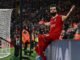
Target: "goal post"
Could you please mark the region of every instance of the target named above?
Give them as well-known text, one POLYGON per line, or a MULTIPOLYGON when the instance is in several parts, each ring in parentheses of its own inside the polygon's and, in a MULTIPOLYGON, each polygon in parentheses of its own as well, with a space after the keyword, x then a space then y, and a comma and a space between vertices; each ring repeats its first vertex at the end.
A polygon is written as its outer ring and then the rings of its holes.
MULTIPOLYGON (((4 38, 6 40, 10 41, 10 29, 11 21, 11 17, 12 9, 0 9, 0 37, 4 38)), ((6 57, 10 55, 10 44, 7 42, 1 39, 0 40, 0 58, 2 58, 6 57)))

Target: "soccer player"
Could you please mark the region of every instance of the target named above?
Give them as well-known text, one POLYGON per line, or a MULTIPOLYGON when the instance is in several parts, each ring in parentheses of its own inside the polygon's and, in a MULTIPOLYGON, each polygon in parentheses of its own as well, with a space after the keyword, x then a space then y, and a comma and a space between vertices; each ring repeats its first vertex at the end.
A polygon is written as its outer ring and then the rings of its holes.
POLYGON ((39 34, 38 39, 39 39, 38 45, 36 46, 35 50, 36 50, 37 53, 38 55, 38 58, 37 59, 40 58, 39 60, 46 60, 46 57, 44 53, 46 48, 47 48, 48 45, 51 43, 52 41, 58 40, 61 33, 63 27, 63 23, 70 16, 70 13, 73 11, 74 8, 75 8, 75 5, 72 6, 69 12, 67 13, 67 15, 60 15, 58 14, 57 6, 56 5, 52 5, 50 6, 50 14, 51 14, 51 19, 50 19, 50 22, 44 22, 42 21, 39 24, 43 24, 48 26, 50 26, 50 30, 48 34, 43 34, 43 35, 41 35, 39 34), (41 58, 40 58, 41 57, 41 58))

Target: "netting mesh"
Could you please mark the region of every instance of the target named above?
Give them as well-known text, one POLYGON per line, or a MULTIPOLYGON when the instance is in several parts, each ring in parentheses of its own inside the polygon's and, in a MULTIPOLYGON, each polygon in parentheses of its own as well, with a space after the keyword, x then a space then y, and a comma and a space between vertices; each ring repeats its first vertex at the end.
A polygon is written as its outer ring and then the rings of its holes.
MULTIPOLYGON (((0 9, 0 37, 1 37, 9 41, 10 39, 10 27, 11 15, 12 9, 0 9)), ((6 57, 10 55, 10 44, 2 39, 0 39, 0 58, 2 58, 6 57)))

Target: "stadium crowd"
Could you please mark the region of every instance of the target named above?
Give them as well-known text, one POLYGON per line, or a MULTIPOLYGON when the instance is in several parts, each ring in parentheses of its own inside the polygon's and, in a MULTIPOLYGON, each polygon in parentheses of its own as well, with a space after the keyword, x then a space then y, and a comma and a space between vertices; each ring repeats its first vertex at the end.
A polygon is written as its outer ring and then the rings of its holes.
MULTIPOLYGON (((49 21, 50 17, 49 10, 49 5, 53 3, 58 4, 56 5, 60 8, 58 8, 60 14, 64 14, 65 15, 69 10, 71 5, 74 4, 76 5, 76 10, 75 8, 74 13, 72 13, 70 17, 69 17, 67 21, 65 21, 63 29, 61 36, 62 38, 62 34, 64 39, 69 39, 69 38, 73 39, 78 28, 79 31, 80 29, 78 27, 79 24, 80 26, 79 22, 80 24, 80 10, 79 12, 80 8, 78 2, 74 3, 72 3, 76 1, 73 0, 73 2, 70 0, 55 0, 57 1, 50 0, 52 1, 46 0, 37 0, 39 1, 35 0, 31 1, 27 0, 24 0, 23 11, 23 26, 27 25, 28 26, 29 26, 31 22, 33 27, 31 28, 31 27, 28 28, 32 29, 32 28, 35 29, 35 31, 38 31, 39 30, 39 32, 42 30, 44 34, 45 26, 41 26, 40 29, 38 28, 37 30, 38 25, 37 27, 39 21, 42 19, 46 21, 49 21)), ((16 15, 15 12, 16 14, 15 10, 17 9, 14 9, 12 15, 12 22, 11 26, 12 30, 15 30, 13 29, 17 27, 15 26, 20 27, 20 21, 19 12, 20 14, 19 10, 17 10, 18 12, 16 15)), ((17 8, 19 4, 19 3, 18 1, 17 4, 17 8)), ((50 30, 48 29, 50 28, 46 29, 46 30, 50 30)), ((14 32, 14 31, 10 31, 13 32, 14 32)))

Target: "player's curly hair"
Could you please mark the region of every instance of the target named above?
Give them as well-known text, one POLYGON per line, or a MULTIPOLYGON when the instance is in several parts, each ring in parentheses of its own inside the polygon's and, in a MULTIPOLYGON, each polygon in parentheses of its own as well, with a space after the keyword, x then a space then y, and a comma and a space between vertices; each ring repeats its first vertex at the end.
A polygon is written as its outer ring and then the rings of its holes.
POLYGON ((61 10, 60 7, 59 7, 55 4, 51 4, 50 7, 56 7, 57 11, 59 12, 61 10))

